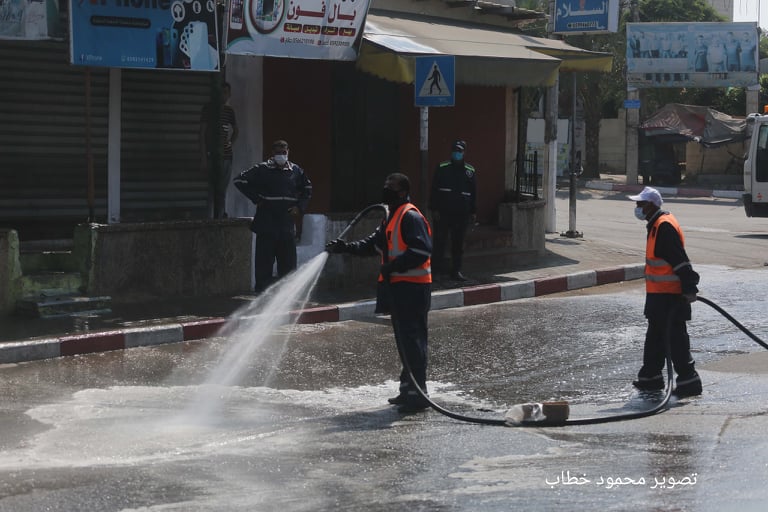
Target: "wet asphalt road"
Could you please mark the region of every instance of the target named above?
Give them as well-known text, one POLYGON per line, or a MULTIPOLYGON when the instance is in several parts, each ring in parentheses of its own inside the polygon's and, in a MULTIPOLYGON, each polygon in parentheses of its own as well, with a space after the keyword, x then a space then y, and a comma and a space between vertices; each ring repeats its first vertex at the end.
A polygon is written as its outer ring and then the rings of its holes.
MULTIPOLYGON (((423 510, 427 511, 586 510, 765 510, 768 446, 765 442, 768 354, 703 304, 697 304, 689 327, 706 390, 703 397, 681 402, 662 414, 634 421, 575 427, 521 429, 479 426, 450 419, 433 412, 403 417, 385 403, 395 391, 399 368, 387 319, 281 328, 246 360, 239 386, 222 388, 205 384, 233 340, 221 339, 0 366, 0 511, 204 511, 423 510)), ((498 418, 513 404, 531 400, 568 399, 572 418, 636 411, 649 405, 633 396, 629 383, 639 365, 644 327, 640 282, 587 289, 557 296, 431 313, 431 394, 444 407, 469 415, 498 418)), ((765 339, 766 231, 765 219, 746 219, 737 201, 710 199, 671 199, 666 202, 685 227, 689 255, 702 275, 702 291, 765 339), (726 264, 743 270, 704 265, 726 264)), ((623 194, 580 191, 577 228, 588 240, 605 239, 618 251, 642 255, 643 226, 631 218, 632 205, 623 194)), ((567 226, 568 205, 558 201, 558 226, 567 226)))
MULTIPOLYGON (((768 449, 764 436, 768 422, 768 354, 703 304, 696 304, 690 330, 706 390, 702 398, 683 400, 664 413, 645 419, 597 425, 523 429, 474 425, 447 418, 434 411, 402 416, 385 402, 395 392, 398 363, 387 318, 279 328, 247 359, 239 386, 217 387, 206 384, 222 356, 234 345, 227 338, 0 366, 0 511, 235 511, 369 511, 648 510, 765 510, 768 449)), ((642 284, 633 282, 543 298, 431 312, 431 362, 429 385, 433 398, 447 408, 467 415, 500 418, 511 405, 531 400, 568 399, 572 417, 616 414, 650 406, 632 393, 630 382, 639 365, 644 329, 642 284)), ((764 338, 768 330, 764 300, 768 268, 735 269, 702 265, 703 292, 764 338)))

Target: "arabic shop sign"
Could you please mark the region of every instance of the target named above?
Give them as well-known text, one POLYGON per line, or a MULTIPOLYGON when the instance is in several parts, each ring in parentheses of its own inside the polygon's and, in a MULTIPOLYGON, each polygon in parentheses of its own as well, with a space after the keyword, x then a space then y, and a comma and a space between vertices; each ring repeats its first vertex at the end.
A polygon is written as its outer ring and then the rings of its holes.
POLYGON ((232 0, 227 25, 226 52, 232 54, 336 60, 355 60, 370 0, 232 0))
POLYGON ((554 33, 564 34, 606 32, 614 32, 618 31, 619 5, 619 0, 556 0, 555 11, 554 33))
POLYGON ((217 71, 219 67, 217 26, 215 11, 216 0, 72 0, 71 5, 70 25, 71 29, 70 52, 71 63, 77 65, 125 68, 145 68, 176 69, 200 71, 217 71))
POLYGON ((690 87, 710 88, 733 87, 747 87, 758 84, 758 30, 756 22, 721 23, 717 22, 671 23, 627 23, 627 34, 626 75, 627 85, 639 88, 690 87))

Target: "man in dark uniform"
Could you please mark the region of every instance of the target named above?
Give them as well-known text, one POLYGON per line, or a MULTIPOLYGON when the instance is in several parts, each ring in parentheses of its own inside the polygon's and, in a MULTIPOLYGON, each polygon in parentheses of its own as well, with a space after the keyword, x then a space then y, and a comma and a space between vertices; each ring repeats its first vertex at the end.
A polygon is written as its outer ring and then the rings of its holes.
POLYGON ((465 236, 468 225, 474 222, 476 211, 476 193, 475 168, 464 160, 467 145, 465 141, 457 140, 452 145, 451 159, 439 164, 434 173, 429 204, 435 229, 434 242, 434 256, 436 269, 441 272, 446 271, 444 257, 447 238, 451 237, 451 278, 460 281, 466 281, 466 277, 461 273, 465 236))
POLYGON ((691 303, 695 301, 698 290, 699 275, 694 271, 684 248, 684 235, 676 218, 668 212, 660 209, 663 203, 661 194, 653 187, 645 187, 640 194, 628 198, 636 202, 635 215, 638 219, 647 221, 646 264, 645 268, 646 298, 644 313, 648 321, 643 358, 643 364, 633 385, 643 391, 661 390, 664 385, 662 370, 665 363, 667 331, 669 336, 673 369, 677 373, 676 386, 673 393, 679 398, 702 394, 702 384, 690 351, 690 341, 685 322, 691 319, 691 303))
MULTIPOLYGON (((431 263, 430 259, 432 248, 430 226, 419 210, 411 203, 409 198, 410 184, 408 177, 398 172, 387 176, 381 201, 387 204, 389 212, 387 219, 369 236, 356 242, 347 242, 337 239, 328 243, 327 248, 331 253, 348 253, 361 256, 382 255, 382 263, 378 279, 377 312, 389 311, 396 341, 405 358, 420 389, 427 394, 426 375, 428 355, 428 329, 427 318, 431 303, 431 263)), ((400 376, 399 395, 389 399, 389 403, 398 406, 400 412, 414 412, 426 409, 429 405, 414 387, 404 364, 400 376)))
POLYGON ((296 221, 305 211, 312 194, 312 184, 300 166, 288 160, 288 143, 283 140, 273 142, 271 158, 244 171, 234 181, 235 186, 257 206, 250 229, 257 235, 255 247, 255 292, 261 292, 271 284, 273 264, 277 261, 277 270, 279 279, 297 268, 296 242, 296 221))

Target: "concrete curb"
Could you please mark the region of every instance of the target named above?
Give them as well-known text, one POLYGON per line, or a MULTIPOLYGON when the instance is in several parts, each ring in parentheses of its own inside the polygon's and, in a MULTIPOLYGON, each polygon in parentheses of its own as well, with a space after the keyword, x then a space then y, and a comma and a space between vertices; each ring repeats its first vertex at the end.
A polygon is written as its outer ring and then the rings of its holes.
MULTIPOLYGON (((741 190, 724 190, 702 189, 687 188, 667 187, 654 187, 664 196, 695 197, 710 197, 740 199, 744 192, 741 190)), ((611 183, 599 181, 587 181, 584 187, 590 189, 631 193, 637 193, 643 189, 645 185, 631 185, 611 183)))
MULTIPOLYGON (((68 335, 54 338, 27 340, 0 344, 0 364, 16 363, 28 361, 138 347, 205 339, 216 336, 227 322, 228 318, 212 318, 194 321, 99 332, 68 335)), ((644 276, 644 264, 636 264, 598 270, 577 272, 569 275, 465 287, 458 289, 435 291, 432 295, 432 310, 437 310, 536 297, 599 285, 639 279, 644 276)), ((291 312, 285 317, 301 324, 331 322, 370 318, 374 316, 375 301, 368 300, 358 302, 312 308, 291 312)))

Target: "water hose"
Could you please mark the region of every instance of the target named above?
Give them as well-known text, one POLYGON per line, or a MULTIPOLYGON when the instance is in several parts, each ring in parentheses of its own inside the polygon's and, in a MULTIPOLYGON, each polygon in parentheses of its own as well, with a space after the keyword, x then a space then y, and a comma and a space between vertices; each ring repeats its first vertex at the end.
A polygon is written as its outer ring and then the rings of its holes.
MULTIPOLYGON (((658 404, 647 410, 609 416, 603 416, 573 419, 567 419, 568 411, 567 402, 545 402, 541 404, 522 404, 513 407, 526 408, 515 411, 517 413, 522 412, 527 419, 520 421, 509 421, 512 410, 507 412, 505 419, 468 416, 451 411, 434 402, 418 384, 413 374, 398 336, 395 337, 398 353, 402 364, 412 384, 420 396, 433 409, 443 415, 456 420, 472 423, 507 427, 556 426, 596 424, 637 419, 654 415, 665 410, 672 394, 673 370, 671 355, 671 327, 674 316, 672 309, 667 321, 665 348, 665 356, 667 372, 667 382, 664 397, 658 404), (554 413, 547 418, 547 406, 554 413)), ((768 350, 768 345, 739 322, 722 308, 705 297, 697 296, 697 300, 711 307, 731 322, 752 340, 768 350)), ((354 226, 371 211, 375 209, 382 209, 387 217, 390 212, 385 204, 373 204, 359 212, 338 236, 337 239, 342 239, 349 231, 354 226)), ((391 286, 388 280, 384 280, 384 286, 391 286)), ((391 299, 392 293, 387 289, 387 294, 391 299)), ((394 316, 395 308, 390 308, 394 316)))
POLYGON ((357 214, 342 231, 336 238, 340 240, 362 219, 371 211, 376 209, 380 209, 384 211, 386 217, 390 213, 386 204, 377 203, 368 206, 357 214))
MULTIPOLYGON (((667 371, 667 383, 664 397, 657 405, 647 410, 615 415, 572 419, 567 419, 568 409, 567 402, 555 402, 539 404, 525 404, 513 406, 520 409, 515 411, 515 416, 523 415, 523 421, 509 421, 512 411, 508 411, 504 419, 468 416, 447 410, 430 399, 417 383, 406 358, 404 350, 396 336, 396 342, 400 359, 412 384, 419 394, 431 408, 448 417, 461 421, 480 424, 511 427, 525 427, 581 425, 596 424, 630 420, 654 415, 665 410, 672 394, 673 370, 671 355, 670 339, 672 320, 674 316, 671 311, 668 317, 666 332, 665 355, 667 371), (547 404, 554 414, 547 418, 547 404)), ((713 302, 699 295, 698 300, 708 305, 720 313, 756 342, 768 350, 768 345, 713 302)))
POLYGON ((698 295, 697 300, 710 306, 731 322, 745 334, 758 344, 767 349, 768 349, 768 344, 755 335, 735 319, 722 308, 710 300, 698 295))

